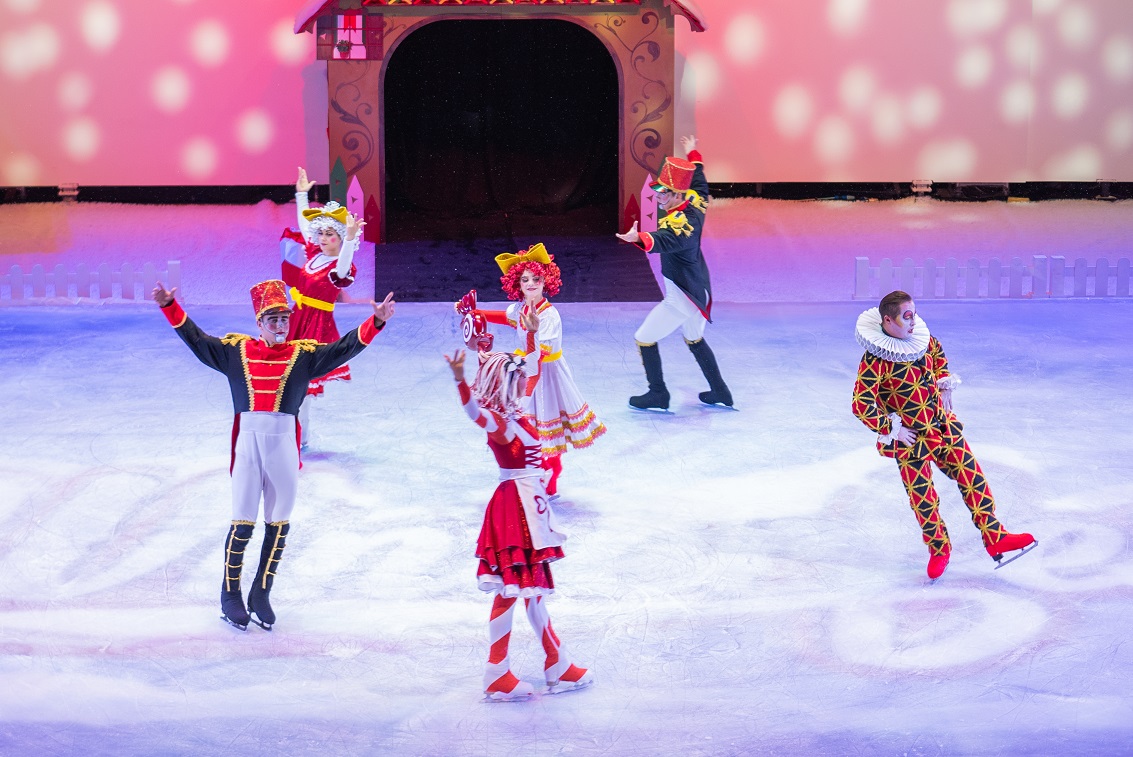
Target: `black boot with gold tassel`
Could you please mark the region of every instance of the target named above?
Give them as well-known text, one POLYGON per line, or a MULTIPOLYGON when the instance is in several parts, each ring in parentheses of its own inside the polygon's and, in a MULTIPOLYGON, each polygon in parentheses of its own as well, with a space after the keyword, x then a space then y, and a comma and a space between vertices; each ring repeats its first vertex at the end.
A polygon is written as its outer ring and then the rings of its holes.
POLYGON ((267 524, 257 574, 248 596, 248 609, 252 616, 251 620, 269 632, 277 619, 268 599, 289 531, 289 521, 281 521, 267 524))
POLYGON ((225 553, 225 576, 222 586, 221 599, 222 619, 240 630, 246 630, 250 617, 245 607, 241 592, 240 582, 245 550, 254 530, 254 523, 249 521, 233 521, 226 540, 225 553))

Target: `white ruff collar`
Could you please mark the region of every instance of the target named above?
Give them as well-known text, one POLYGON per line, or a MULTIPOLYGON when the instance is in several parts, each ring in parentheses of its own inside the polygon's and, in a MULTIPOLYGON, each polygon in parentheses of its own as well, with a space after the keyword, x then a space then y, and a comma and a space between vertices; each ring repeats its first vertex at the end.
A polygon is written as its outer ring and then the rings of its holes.
POLYGON ((906 339, 898 339, 885 332, 882 326, 882 318, 877 306, 861 313, 857 320, 855 331, 856 340, 869 354, 888 361, 905 363, 917 361, 926 354, 930 339, 929 329, 919 315, 915 315, 915 326, 913 335, 906 339))

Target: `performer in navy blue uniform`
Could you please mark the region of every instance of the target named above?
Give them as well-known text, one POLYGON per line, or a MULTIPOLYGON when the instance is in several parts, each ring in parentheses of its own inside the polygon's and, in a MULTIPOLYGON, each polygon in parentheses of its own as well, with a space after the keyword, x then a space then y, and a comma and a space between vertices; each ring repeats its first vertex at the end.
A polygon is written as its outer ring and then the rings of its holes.
POLYGON ((710 277, 701 249, 701 240, 708 200, 708 186, 694 136, 680 138, 689 160, 667 157, 656 181, 652 186, 657 195, 658 208, 664 212, 656 232, 639 232, 637 222, 627 233, 615 235, 620 239, 636 245, 646 252, 660 254, 665 288, 664 298, 650 313, 635 334, 648 383, 648 392, 629 399, 630 405, 635 408, 664 410, 668 408, 670 396, 664 381, 658 341, 680 328, 685 340, 709 384, 710 390, 699 394, 699 399, 706 404, 732 406, 732 396, 721 376, 715 356, 704 338, 705 325, 711 321, 712 296, 710 277))
POLYGON ((395 303, 391 292, 380 305, 372 302, 373 316, 339 340, 322 346, 313 340, 287 340, 290 317, 284 281, 274 280, 258 284, 250 290, 260 332, 258 338, 237 333, 218 338, 205 334, 187 315, 170 292, 159 281, 151 294, 180 337, 201 362, 228 377, 235 414, 232 433, 232 520, 225 546, 225 573, 221 596, 222 618, 244 630, 251 619, 269 631, 276 619, 268 598, 289 530, 289 518, 295 502, 298 481, 300 429, 296 418, 310 379, 334 370, 367 347, 393 314, 395 303), (266 529, 257 576, 245 606, 239 585, 245 548, 252 535, 262 495, 266 529))

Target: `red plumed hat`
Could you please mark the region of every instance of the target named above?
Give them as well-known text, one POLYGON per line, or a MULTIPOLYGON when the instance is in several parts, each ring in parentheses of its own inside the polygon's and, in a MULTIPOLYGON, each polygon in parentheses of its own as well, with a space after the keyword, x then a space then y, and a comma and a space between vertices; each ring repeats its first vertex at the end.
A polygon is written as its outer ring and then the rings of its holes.
POLYGON ((656 192, 665 189, 677 193, 683 193, 690 188, 695 170, 695 164, 687 160, 670 156, 666 158, 657 179, 651 186, 656 192))
POLYGON ((250 290, 253 307, 257 320, 266 313, 278 310, 290 310, 286 295, 286 284, 280 280, 268 280, 254 285, 250 290))

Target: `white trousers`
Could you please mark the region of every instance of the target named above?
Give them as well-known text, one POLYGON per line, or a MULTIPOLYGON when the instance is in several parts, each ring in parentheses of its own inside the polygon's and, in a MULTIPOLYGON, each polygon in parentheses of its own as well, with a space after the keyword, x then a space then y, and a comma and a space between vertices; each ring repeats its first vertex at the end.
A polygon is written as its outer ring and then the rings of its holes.
POLYGON ((702 339, 707 321, 698 308, 678 286, 668 278, 664 278, 665 292, 664 299, 653 308, 635 334, 635 340, 642 344, 653 344, 680 328, 686 340, 691 342, 702 339))
POLYGON ((232 519, 257 522, 261 497, 263 501, 264 521, 269 523, 289 520, 296 498, 298 483, 299 459, 295 436, 296 432, 295 418, 292 414, 258 411, 241 413, 239 431, 235 446, 235 457, 232 473, 232 519))

